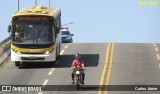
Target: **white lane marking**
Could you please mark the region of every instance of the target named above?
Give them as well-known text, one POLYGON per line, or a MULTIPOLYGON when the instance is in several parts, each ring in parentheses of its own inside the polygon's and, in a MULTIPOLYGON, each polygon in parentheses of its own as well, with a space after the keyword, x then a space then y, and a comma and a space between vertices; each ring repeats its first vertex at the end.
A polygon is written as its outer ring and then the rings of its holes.
POLYGON ((39 92, 38 94, 43 94, 43 92, 39 92))
POLYGON ((160 62, 159 64, 159 69, 160 67, 160 62))
POLYGON ((55 69, 56 68, 51 68, 50 73, 49 71, 48 75, 52 75, 52 74, 55 69))
POLYGON ((153 46, 156 46, 156 44, 153 44, 153 46))
POLYGON ((61 56, 64 52, 64 51, 63 49, 60 53, 61 56))
POLYGON ((66 45, 65 48, 66 48, 70 45, 66 45))
POLYGON ((46 79, 43 84, 43 85, 47 85, 48 81, 48 79, 46 79))
POLYGON ((156 47, 155 46, 155 51, 159 52, 158 51, 158 48, 156 47))
POLYGON ((157 55, 157 59, 160 60, 160 55, 158 53, 157 55))

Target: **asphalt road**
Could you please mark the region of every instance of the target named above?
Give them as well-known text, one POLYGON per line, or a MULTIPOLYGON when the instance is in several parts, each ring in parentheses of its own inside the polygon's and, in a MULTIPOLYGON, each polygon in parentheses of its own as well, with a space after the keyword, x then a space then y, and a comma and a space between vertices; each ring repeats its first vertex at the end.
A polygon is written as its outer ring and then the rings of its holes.
MULTIPOLYGON (((157 48, 160 49, 156 44, 116 44, 114 53, 114 57, 113 62, 111 74, 109 85, 160 85, 160 68, 159 63, 160 65, 159 58, 157 58, 157 54, 160 54, 160 52, 156 50, 157 48)), ((108 94, 160 94, 160 92, 158 91, 131 91, 133 92, 129 91, 109 91, 108 94)))
MULTIPOLYGON (((87 43, 85 44, 63 44, 61 51, 60 61, 56 62, 55 66, 51 66, 47 64, 42 64, 38 63, 34 64, 27 64, 27 66, 21 66, 20 69, 14 66, 14 63, 10 61, 1 69, 0 70, 0 84, 3 85, 44 85, 42 84, 49 85, 72 85, 71 74, 72 70, 70 70, 70 65, 72 62, 72 61, 74 58, 75 53, 80 53, 86 65, 85 75, 86 74, 85 80, 85 84, 88 85, 99 85, 100 77, 101 79, 101 74, 105 60, 107 45, 108 44, 96 44, 92 43, 88 44, 87 43)), ((57 91, 51 92, 43 92, 43 94, 87 94, 91 91, 66 91, 68 92, 62 91, 57 91)), ((37 93, 38 94, 42 94, 38 92, 1 92, 4 94, 33 94, 37 93)), ((97 91, 92 91, 92 93, 93 94, 97 94, 97 91)))
MULTIPOLYGON (((160 85, 160 56, 159 58, 160 52, 160 44, 139 44, 141 43, 135 44, 128 44, 116 43, 113 48, 112 45, 104 43, 78 43, 76 44, 63 44, 61 52, 60 60, 56 62, 55 66, 51 66, 48 64, 41 63, 29 64, 22 66, 19 68, 15 67, 13 62, 9 61, 0 69, 0 85, 71 85, 71 74, 70 65, 74 57, 74 54, 78 52, 78 53, 82 54, 83 59, 86 64, 86 68, 85 73, 86 74, 85 81, 85 85, 99 85, 103 79, 105 85, 160 85), (108 51, 108 56, 107 54, 108 51), (103 74, 104 71, 104 76, 103 74), (108 83, 107 81, 108 78, 108 83)), ((88 86, 88 91, 74 91, 54 91, 32 92, 0 92, 0 94, 90 94, 145 94, 160 94, 160 92, 156 91, 107 91, 109 92, 90 91, 88 86)))

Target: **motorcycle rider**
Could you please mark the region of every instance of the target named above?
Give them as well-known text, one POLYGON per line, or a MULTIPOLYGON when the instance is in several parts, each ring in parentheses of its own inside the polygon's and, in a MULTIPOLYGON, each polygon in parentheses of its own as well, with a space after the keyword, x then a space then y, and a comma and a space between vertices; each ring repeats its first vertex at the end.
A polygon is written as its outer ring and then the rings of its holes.
MULTIPOLYGON (((71 69, 75 69, 76 68, 80 69, 80 71, 82 79, 81 83, 84 84, 84 82, 85 74, 83 70, 84 70, 84 63, 82 59, 79 57, 81 57, 79 53, 76 53, 75 56, 75 58, 72 63, 71 69)), ((74 78, 75 70, 73 70, 71 77, 72 77, 73 83, 74 85, 75 81, 74 78)))

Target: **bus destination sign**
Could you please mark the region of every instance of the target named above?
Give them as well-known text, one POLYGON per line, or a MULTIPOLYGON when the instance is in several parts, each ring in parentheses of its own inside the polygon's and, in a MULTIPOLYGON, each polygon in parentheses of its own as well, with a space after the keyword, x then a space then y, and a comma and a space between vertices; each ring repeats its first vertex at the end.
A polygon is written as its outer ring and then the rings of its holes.
POLYGON ((23 16, 25 17, 16 17, 18 18, 14 20, 21 21, 49 21, 48 17, 37 17, 31 16, 33 17, 27 16, 23 16))

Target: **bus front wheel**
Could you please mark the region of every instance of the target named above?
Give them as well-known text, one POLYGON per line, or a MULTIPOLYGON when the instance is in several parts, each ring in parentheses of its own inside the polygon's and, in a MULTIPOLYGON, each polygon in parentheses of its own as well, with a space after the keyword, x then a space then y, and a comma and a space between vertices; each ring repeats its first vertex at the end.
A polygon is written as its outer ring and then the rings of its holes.
POLYGON ((19 61, 15 61, 15 66, 18 67, 20 66, 20 62, 19 61))

